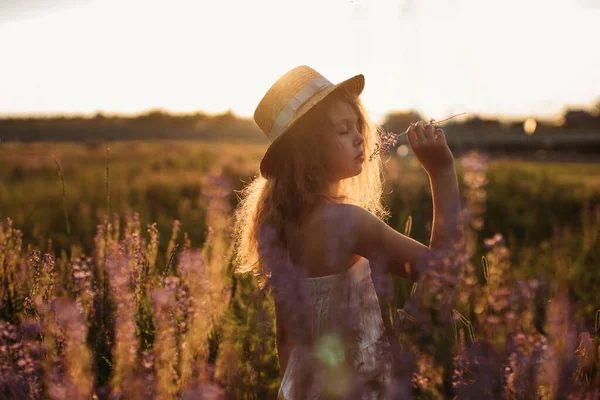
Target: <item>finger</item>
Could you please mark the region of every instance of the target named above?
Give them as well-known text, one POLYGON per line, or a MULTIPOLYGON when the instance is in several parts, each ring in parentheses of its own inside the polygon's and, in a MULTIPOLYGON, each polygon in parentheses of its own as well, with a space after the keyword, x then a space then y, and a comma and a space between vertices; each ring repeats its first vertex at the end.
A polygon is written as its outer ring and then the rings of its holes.
POLYGON ((428 140, 433 140, 434 138, 434 128, 432 124, 428 124, 424 129, 424 137, 428 140))
POLYGON ((422 121, 418 121, 415 127, 416 129, 416 136, 419 141, 422 142, 425 140, 423 123, 422 121))
POLYGON ((435 131, 435 139, 443 144, 446 144, 446 136, 444 130, 441 128, 437 127, 435 131))
POLYGON ((416 128, 414 124, 411 124, 407 131, 407 135, 409 142, 411 145, 412 146, 417 143, 418 143, 418 140, 416 132, 416 128))

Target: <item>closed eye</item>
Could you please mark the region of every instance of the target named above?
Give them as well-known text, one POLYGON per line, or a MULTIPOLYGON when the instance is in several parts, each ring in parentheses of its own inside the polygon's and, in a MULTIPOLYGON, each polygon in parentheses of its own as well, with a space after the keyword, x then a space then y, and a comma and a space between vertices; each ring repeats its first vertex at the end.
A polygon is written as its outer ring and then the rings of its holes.
POLYGON ((340 133, 341 134, 346 134, 350 132, 350 128, 356 125, 352 125, 350 126, 345 126, 343 129, 340 133))

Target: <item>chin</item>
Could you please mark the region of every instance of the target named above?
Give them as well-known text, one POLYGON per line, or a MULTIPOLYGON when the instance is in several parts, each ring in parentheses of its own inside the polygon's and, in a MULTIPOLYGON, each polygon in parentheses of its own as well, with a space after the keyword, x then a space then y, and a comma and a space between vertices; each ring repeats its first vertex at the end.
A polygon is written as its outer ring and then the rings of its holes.
POLYGON ((363 169, 363 167, 362 163, 359 163, 355 162, 352 166, 348 166, 342 170, 344 171, 337 176, 340 176, 340 180, 352 178, 361 174, 363 169))
POLYGON ((347 178, 351 178, 359 175, 362 173, 362 165, 359 166, 359 167, 354 170, 356 171, 347 178))

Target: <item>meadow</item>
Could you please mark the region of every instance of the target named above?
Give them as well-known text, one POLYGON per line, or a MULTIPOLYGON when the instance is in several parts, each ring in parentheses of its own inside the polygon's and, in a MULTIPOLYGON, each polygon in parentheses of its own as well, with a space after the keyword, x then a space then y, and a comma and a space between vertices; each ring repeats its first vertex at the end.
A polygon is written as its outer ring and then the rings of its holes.
MULTIPOLYGON (((1 142, 0 146, 0 394, 4 398, 239 398, 256 399, 275 398, 280 379, 275 346, 272 295, 258 290, 254 277, 231 274, 231 224, 237 202, 236 192, 254 177, 266 145, 228 142, 166 141, 129 141, 85 144, 1 142)), ((428 277, 416 285, 394 277, 393 296, 388 305, 403 367, 396 370, 396 389, 403 387, 416 398, 477 398, 482 393, 491 398, 600 398, 600 269, 600 164, 538 163, 488 158, 476 152, 456 158, 462 201, 470 212, 461 257, 440 273, 448 279, 428 277), (432 298, 430 287, 438 289, 432 298)), ((390 155, 385 168, 386 184, 385 202, 391 213, 388 224, 427 245, 432 221, 432 202, 428 176, 413 156, 390 155)))

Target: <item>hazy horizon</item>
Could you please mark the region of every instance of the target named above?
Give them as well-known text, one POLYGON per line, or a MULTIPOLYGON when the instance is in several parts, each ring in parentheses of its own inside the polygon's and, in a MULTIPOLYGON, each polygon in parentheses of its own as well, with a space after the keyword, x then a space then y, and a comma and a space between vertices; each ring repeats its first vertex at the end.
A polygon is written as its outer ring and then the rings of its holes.
MULTIPOLYGON (((224 110, 216 112, 208 112, 200 109, 196 110, 184 111, 170 110, 162 108, 153 108, 130 113, 110 112, 106 112, 102 110, 98 110, 93 112, 52 112, 28 113, 0 114, 0 119, 39 118, 78 118, 94 118, 98 113, 108 118, 113 117, 121 117, 130 118, 147 114, 153 112, 161 111, 174 116, 200 113, 212 116, 221 115, 228 112, 232 112, 236 117, 252 119, 253 115, 241 115, 231 109, 224 110)), ((563 115, 562 113, 547 115, 528 115, 506 114, 468 113, 454 118, 459 120, 475 116, 485 119, 495 119, 501 121, 519 121, 531 118, 541 121, 555 121, 563 115)), ((396 110, 389 110, 377 118, 371 112, 371 115, 377 123, 382 123, 385 118, 389 113, 398 112, 407 112, 414 111, 425 117, 419 110, 400 109, 396 110)), ((594 113, 589 107, 585 107, 569 107, 570 110, 582 110, 594 113)), ((436 119, 440 120, 448 117, 451 115, 445 115, 436 119)))

